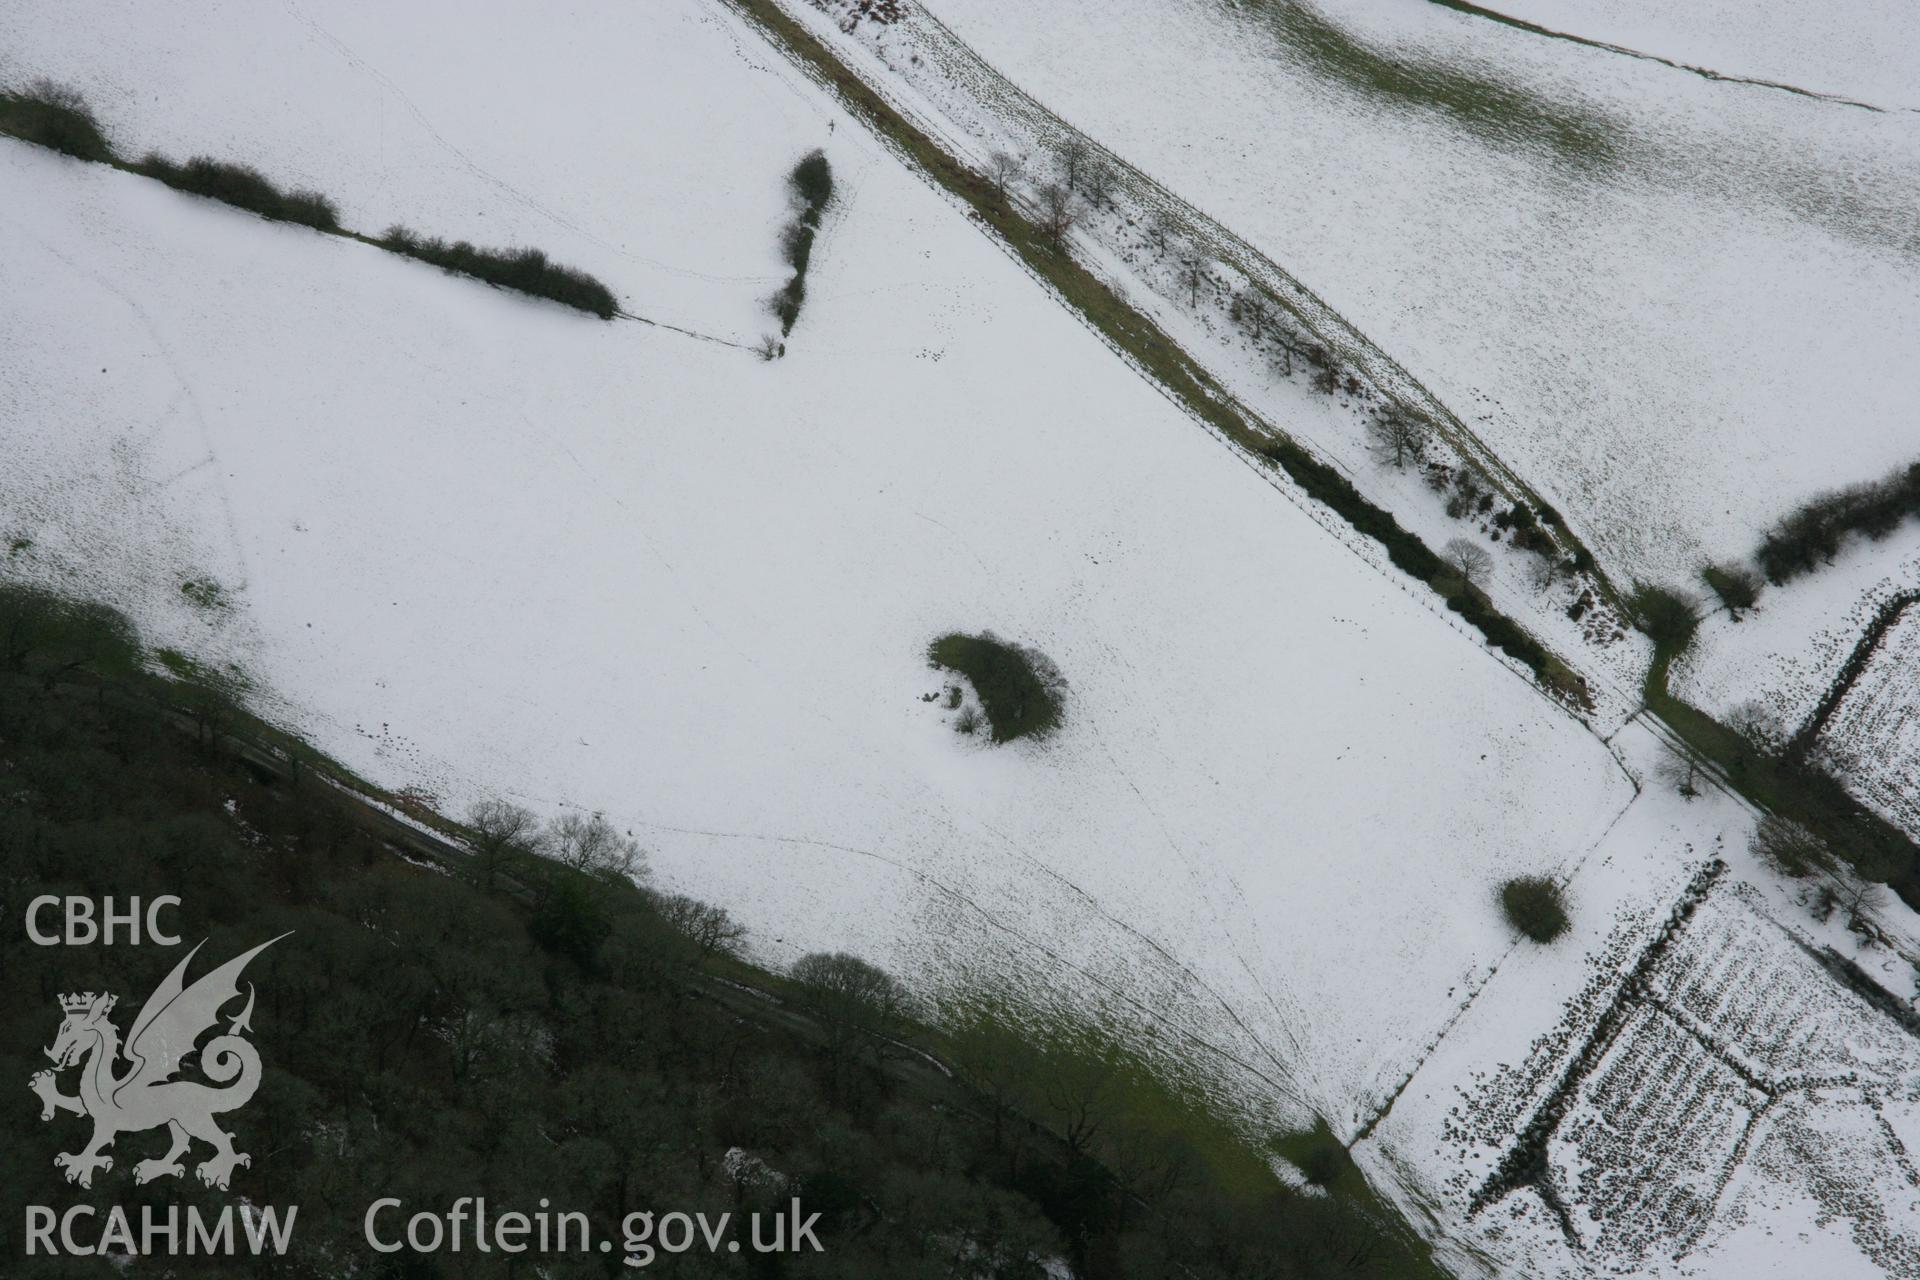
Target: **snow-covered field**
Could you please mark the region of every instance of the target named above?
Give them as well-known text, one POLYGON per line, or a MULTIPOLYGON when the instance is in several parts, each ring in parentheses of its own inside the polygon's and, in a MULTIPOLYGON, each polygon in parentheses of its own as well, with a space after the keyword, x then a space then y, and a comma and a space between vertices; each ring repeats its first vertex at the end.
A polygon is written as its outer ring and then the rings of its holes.
MULTIPOLYGON (((1572 520, 1618 577, 1690 582, 1704 560, 1744 556, 1772 520, 1812 492, 1883 474, 1913 452, 1905 353, 1920 325, 1920 264, 1910 211, 1920 199, 1920 115, 1879 113, 1731 83, 1531 34, 1437 7, 1360 1, 1322 10, 1299 4, 1185 0, 1123 5, 1077 0, 1012 8, 970 0, 932 0, 930 12, 1028 94, 1262 249, 1417 376, 1572 520)), ((928 20, 912 5, 905 21, 882 33, 868 23, 851 39, 909 44, 928 20)))
MULTIPOLYGON (((658 9, 617 13, 671 34, 684 75, 649 92, 681 100, 684 159, 660 177, 694 191, 711 168, 758 175, 768 189, 807 145, 826 144, 845 193, 787 357, 777 362, 627 322, 605 324, 9 142, 0 153, 15 201, 4 215, 8 416, 34 456, 9 476, 7 524, 34 543, 23 564, 132 605, 157 642, 238 661, 317 744, 382 783, 420 785, 452 806, 495 789, 540 807, 601 806, 649 843, 661 880, 739 909, 770 958, 845 946, 921 978, 1010 982, 1063 965, 1071 984, 1035 996, 1132 999, 1213 1040, 1274 1082, 1261 1107, 1312 1105, 1348 1126, 1380 1099, 1472 981, 1510 944, 1491 897, 1503 875, 1563 869, 1582 855, 1631 793, 1603 746, 1416 591, 1323 531, 1259 470, 1194 429, 934 193, 910 177, 792 76, 739 61, 736 30, 658 9), (1042 648, 1071 682, 1067 729, 1047 748, 988 749, 954 732, 922 652, 949 627, 986 628, 1042 648), (737 155, 690 123, 743 100, 766 116, 737 155), (196 608, 177 587, 199 577, 219 583, 227 608, 196 608), (192 548, 159 565, 151 546, 192 548)), ((761 200, 729 232, 750 258, 775 237, 780 211, 761 200)), ((629 85, 634 114, 659 104, 629 85)))
POLYGON ((392 6, 288 1, 238 10, 218 4, 154 6, 119 0, 47 4, 31 0, 0 7, 0 84, 46 76, 82 91, 123 154, 206 155, 259 167, 282 185, 314 187, 337 200, 345 225, 376 236, 393 224, 485 245, 530 244, 607 280, 629 311, 722 337, 752 341, 770 326, 759 303, 787 276, 771 230, 785 212, 784 174, 801 147, 825 143, 834 110, 823 98, 791 92, 795 76, 714 7, 678 3, 592 7, 564 21, 539 21, 540 6, 514 2, 490 5, 484 22, 467 6, 439 0, 392 6), (720 101, 693 82, 682 56, 690 39, 708 46, 700 64, 744 94, 689 126, 688 112, 720 101), (695 138, 728 163, 706 164, 695 138))

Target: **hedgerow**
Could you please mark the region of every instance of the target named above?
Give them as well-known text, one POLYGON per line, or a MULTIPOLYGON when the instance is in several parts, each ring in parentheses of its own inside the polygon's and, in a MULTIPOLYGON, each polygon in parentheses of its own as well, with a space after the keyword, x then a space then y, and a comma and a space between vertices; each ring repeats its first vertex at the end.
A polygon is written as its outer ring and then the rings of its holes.
POLYGON ((450 244, 438 238, 420 236, 398 224, 386 232, 378 244, 393 252, 437 265, 450 272, 464 274, 498 286, 559 302, 605 319, 612 319, 618 310, 616 297, 608 287, 586 272, 552 262, 539 249, 488 250, 462 240, 450 244))
MULTIPOLYGON (((1286 471, 1310 496, 1332 508, 1360 532, 1384 545, 1393 564, 1411 575, 1431 584, 1447 575, 1447 566, 1419 537, 1401 526, 1392 514, 1363 497, 1346 477, 1318 460, 1290 441, 1273 441, 1262 448, 1263 455, 1286 471)), ((1553 664, 1546 649, 1509 618, 1494 608, 1480 592, 1471 589, 1447 593, 1447 607, 1481 632, 1490 644, 1528 667, 1537 678, 1548 679, 1553 664)))
POLYGON ((18 92, 0 91, 0 132, 85 160, 105 162, 113 159, 113 151, 91 109, 77 91, 41 78, 18 92))
POLYGON ((823 212, 832 199, 834 188, 830 165, 823 153, 817 149, 801 159, 788 176, 788 184, 797 204, 795 218, 782 232, 782 257, 793 270, 793 275, 771 299, 771 309, 781 323, 783 334, 790 333, 805 300, 806 280, 813 244, 823 212))
POLYGON ((1754 558, 1769 582, 1778 585, 1817 569, 1820 564, 1831 562, 1848 538, 1858 533, 1878 542, 1906 520, 1920 516, 1920 462, 1915 462, 1881 480, 1860 484, 1816 497, 1782 519, 1764 538, 1754 558))
POLYGON ((223 162, 204 156, 193 157, 181 165, 156 154, 149 154, 135 169, 179 190, 211 198, 255 213, 268 219, 291 222, 330 232, 340 231, 337 206, 321 193, 303 189, 283 191, 252 166, 223 162))

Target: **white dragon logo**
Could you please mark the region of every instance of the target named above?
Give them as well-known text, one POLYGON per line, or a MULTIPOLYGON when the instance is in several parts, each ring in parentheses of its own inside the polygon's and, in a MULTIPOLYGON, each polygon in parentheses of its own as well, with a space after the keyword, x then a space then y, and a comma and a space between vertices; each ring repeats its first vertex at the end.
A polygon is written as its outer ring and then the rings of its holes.
POLYGON ((41 1098, 43 1122, 63 1111, 92 1118, 93 1138, 81 1152, 56 1154, 54 1162, 71 1182, 90 1188, 95 1170, 111 1171, 113 1159, 104 1153, 119 1134, 167 1125, 172 1145, 163 1157, 139 1161, 133 1172, 136 1184, 185 1173, 180 1160, 196 1137, 214 1147, 214 1154, 194 1170, 206 1186, 226 1190, 234 1168, 251 1164, 250 1156, 233 1149, 232 1136, 217 1125, 213 1116, 243 1107, 254 1095, 262 1074, 258 1052, 240 1033, 248 1031, 255 998, 249 983, 246 1007, 230 1021, 228 1033, 209 1040, 200 1053, 201 1071, 213 1084, 171 1079, 200 1036, 218 1022, 220 1008, 239 995, 238 978, 248 962, 280 937, 249 950, 186 987, 183 976, 204 940, 156 987, 132 1025, 123 1052, 131 1066, 119 1076, 114 1071, 123 1051, 117 1030, 108 1017, 118 1000, 114 995, 87 993, 61 997, 64 1019, 53 1045, 45 1051, 56 1067, 35 1073, 28 1085, 41 1098), (77 1096, 58 1092, 56 1073, 83 1063, 77 1096))

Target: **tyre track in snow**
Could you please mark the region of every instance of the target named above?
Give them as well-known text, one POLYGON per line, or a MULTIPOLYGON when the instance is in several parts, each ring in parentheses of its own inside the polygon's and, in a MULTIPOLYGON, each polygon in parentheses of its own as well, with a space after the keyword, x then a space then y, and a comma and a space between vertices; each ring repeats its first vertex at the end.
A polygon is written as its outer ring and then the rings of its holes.
MULTIPOLYGON (((835 852, 880 863, 922 883, 969 910, 985 924, 1076 975, 1152 1025, 1159 1026, 1273 1089, 1276 1095, 1303 1106, 1311 1104, 1292 1084, 1268 1075, 1256 1065, 1188 1027, 1176 1023, 1163 1012, 1143 1002, 996 915, 965 892, 929 872, 876 851, 836 842, 795 836, 686 827, 662 823, 641 822, 653 830, 714 839, 788 845, 835 852)), ((1246 1030, 1246 1026, 1226 1000, 1149 938, 1093 906, 1104 918, 1140 940, 1201 989, 1209 992, 1235 1024, 1246 1030)), ((1086 892, 1053 872, 1049 874, 1092 904, 1086 892)))

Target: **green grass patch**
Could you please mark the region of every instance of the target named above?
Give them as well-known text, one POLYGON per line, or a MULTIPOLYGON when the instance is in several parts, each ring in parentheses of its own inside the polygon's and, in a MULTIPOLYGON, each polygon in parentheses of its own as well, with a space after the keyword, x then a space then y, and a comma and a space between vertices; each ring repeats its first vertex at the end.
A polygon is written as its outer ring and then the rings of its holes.
POLYGON ((1026 737, 1045 737, 1060 725, 1062 714, 1061 680, 1049 661, 1036 651, 999 640, 990 633, 971 635, 955 632, 940 636, 928 646, 929 662, 968 678, 980 700, 993 742, 1000 743, 1026 737))
POLYGON ((1559 103, 1537 94, 1458 67, 1373 49, 1300 0, 1234 0, 1236 6, 1250 10, 1269 24, 1283 44, 1317 73, 1391 107, 1438 112, 1485 140, 1508 147, 1521 146, 1544 151, 1579 169, 1609 165, 1618 159, 1612 122, 1591 109, 1559 103))
POLYGON ((0 666, 53 679, 71 671, 86 670, 121 675, 138 670, 143 654, 137 631, 125 616, 107 606, 77 599, 45 588, 17 583, 0 582, 0 666))
POLYGON ((1212 1091, 1171 1071, 1170 1061, 1073 1013, 1041 1013, 1023 1005, 1020 1013, 975 996, 944 1009, 938 1047, 1011 1132, 1029 1117, 1087 1151, 1119 1186, 1122 1221, 1106 1224, 1183 1246, 1178 1274, 1235 1276, 1364 1275, 1390 1280, 1441 1280, 1446 1274, 1423 1242, 1376 1193, 1323 1120, 1307 1131, 1264 1139, 1211 1101, 1212 1091), (1271 1164, 1273 1154, 1314 1168, 1325 1196, 1304 1193, 1280 1183, 1271 1164), (1356 1266, 1341 1244, 1365 1240, 1366 1263, 1356 1266), (1233 1241, 1231 1256, 1211 1256, 1223 1235, 1233 1241), (1145 1209, 1123 1207, 1137 1196, 1145 1209))
POLYGON ((0 92, 0 132, 88 161, 109 162, 115 155, 91 109, 78 92, 42 78, 18 91, 0 92))
POLYGON ((204 156, 192 157, 184 163, 176 163, 156 154, 149 154, 134 170, 182 191, 214 199, 255 213, 270 220, 285 221, 329 232, 341 231, 337 208, 328 197, 308 189, 283 190, 252 166, 223 162, 204 156))

